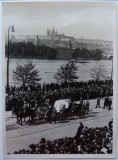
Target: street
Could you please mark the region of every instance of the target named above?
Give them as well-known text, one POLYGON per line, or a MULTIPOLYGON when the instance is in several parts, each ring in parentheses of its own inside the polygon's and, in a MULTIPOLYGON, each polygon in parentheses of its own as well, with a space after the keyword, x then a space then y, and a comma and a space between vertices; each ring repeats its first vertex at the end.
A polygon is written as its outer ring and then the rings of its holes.
POLYGON ((103 109, 103 100, 101 100, 101 108, 95 108, 97 99, 93 99, 95 100, 90 100, 90 110, 89 115, 87 115, 83 118, 75 117, 75 119, 68 119, 62 122, 57 122, 56 124, 52 123, 53 124, 45 123, 37 121, 35 125, 31 125, 31 126, 25 123, 21 126, 17 124, 16 123, 16 118, 11 118, 11 112, 7 112, 6 115, 6 153, 10 153, 12 154, 15 150, 24 149, 22 148, 27 149, 29 144, 34 143, 38 143, 42 137, 47 138, 45 139, 51 140, 63 137, 71 137, 75 136, 78 127, 80 122, 81 122, 85 125, 83 126, 92 127, 102 127, 106 125, 107 126, 109 121, 111 120, 113 112, 113 110, 108 111, 108 109, 103 109))

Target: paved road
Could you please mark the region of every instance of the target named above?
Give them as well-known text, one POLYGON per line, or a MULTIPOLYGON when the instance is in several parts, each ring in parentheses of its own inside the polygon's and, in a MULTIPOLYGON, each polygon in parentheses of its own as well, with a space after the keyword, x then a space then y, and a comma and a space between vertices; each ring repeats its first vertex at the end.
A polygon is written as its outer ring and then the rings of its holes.
POLYGON ((95 126, 101 127, 107 125, 108 125, 109 120, 111 120, 112 116, 112 110, 108 111, 107 109, 103 109, 103 100, 101 100, 101 108, 95 108, 96 102, 96 100, 90 100, 90 111, 89 115, 84 118, 77 118, 73 120, 71 119, 65 121, 60 123, 54 124, 50 124, 46 123, 44 124, 40 122, 36 122, 36 124, 31 126, 27 125, 28 124, 23 124, 23 126, 18 126, 20 125, 16 124, 16 118, 10 118, 11 114, 12 113, 8 112, 6 114, 6 150, 7 154, 8 152, 12 153, 16 150, 22 149, 25 148, 25 149, 29 147, 27 146, 32 143, 38 143, 42 137, 46 137, 44 138, 51 140, 67 136, 73 137, 75 135, 80 122, 83 122, 84 125, 90 127, 97 127, 95 126))

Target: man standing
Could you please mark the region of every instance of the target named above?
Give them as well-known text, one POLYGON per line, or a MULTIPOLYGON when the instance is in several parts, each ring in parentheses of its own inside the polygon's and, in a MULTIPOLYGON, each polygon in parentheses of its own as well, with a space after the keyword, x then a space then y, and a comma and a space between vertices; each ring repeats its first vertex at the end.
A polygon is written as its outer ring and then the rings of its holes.
POLYGON ((89 108, 90 104, 88 100, 87 100, 86 105, 86 109, 88 115, 89 112, 89 108))
POLYGON ((47 111, 48 112, 46 112, 44 117, 47 122, 52 123, 52 111, 53 107, 50 105, 47 111))
POLYGON ((105 106, 107 108, 109 100, 107 96, 106 95, 104 101, 104 105, 103 109, 105 109, 105 106))
POLYGON ((109 102, 109 106, 108 111, 111 110, 112 101, 110 97, 109 102))
POLYGON ((76 138, 80 136, 81 132, 83 129, 84 128, 83 123, 80 123, 80 127, 79 125, 75 138, 76 136, 76 138))
POLYGON ((100 97, 98 97, 97 100, 96 108, 99 107, 100 109, 100 97))

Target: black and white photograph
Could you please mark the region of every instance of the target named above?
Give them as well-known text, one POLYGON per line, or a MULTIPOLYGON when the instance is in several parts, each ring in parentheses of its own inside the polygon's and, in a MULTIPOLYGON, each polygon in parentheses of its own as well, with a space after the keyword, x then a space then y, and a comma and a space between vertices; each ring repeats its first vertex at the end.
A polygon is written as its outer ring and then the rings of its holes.
POLYGON ((4 80, 3 90, 4 104, 3 108, 4 120, 4 156, 8 158, 10 157, 17 158, 29 157, 34 158, 88 158, 114 158, 116 154, 116 114, 115 91, 115 80, 116 70, 115 66, 116 46, 116 2, 101 2, 96 2, 11 2, 2 2, 3 36, 3 46, 4 50, 3 57, 4 66, 3 70, 4 80))

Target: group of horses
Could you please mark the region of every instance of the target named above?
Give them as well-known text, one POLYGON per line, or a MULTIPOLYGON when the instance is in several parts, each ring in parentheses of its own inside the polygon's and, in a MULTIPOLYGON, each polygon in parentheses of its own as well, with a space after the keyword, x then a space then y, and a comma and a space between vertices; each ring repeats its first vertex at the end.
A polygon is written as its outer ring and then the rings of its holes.
POLYGON ((28 108, 20 108, 17 106, 16 106, 12 108, 12 117, 15 115, 17 119, 17 122, 15 122, 21 125, 22 125, 23 120, 22 120, 24 117, 24 122, 28 116, 29 119, 28 120, 29 124, 34 124, 35 122, 36 114, 35 109, 27 107, 28 108))
POLYGON ((45 111, 42 112, 41 110, 42 106, 38 106, 34 108, 27 107, 27 108, 22 107, 22 108, 17 107, 13 107, 12 111, 12 115, 16 115, 17 121, 16 123, 20 124, 21 126, 23 122, 23 117, 25 122, 26 118, 29 118, 27 122, 29 122, 29 124, 35 124, 36 117, 37 118, 42 120, 46 120, 44 121, 51 123, 54 121, 56 123, 58 121, 62 121, 72 117, 74 120, 75 116, 77 117, 81 117, 79 118, 83 117, 89 113, 89 101, 87 104, 87 101, 85 105, 85 103, 75 104, 77 103, 69 103, 69 104, 68 108, 65 108, 64 104, 63 107, 61 110, 57 111, 55 107, 53 106, 55 105, 44 107, 43 106, 43 110, 45 107, 45 111))

